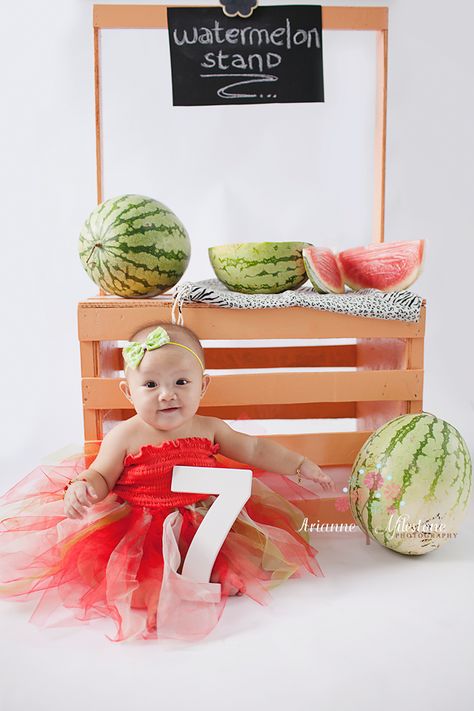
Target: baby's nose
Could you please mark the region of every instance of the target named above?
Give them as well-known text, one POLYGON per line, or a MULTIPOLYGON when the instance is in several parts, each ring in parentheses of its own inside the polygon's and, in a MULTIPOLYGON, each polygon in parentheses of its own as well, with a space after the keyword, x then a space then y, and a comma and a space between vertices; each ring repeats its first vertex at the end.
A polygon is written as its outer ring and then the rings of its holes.
POLYGON ((173 389, 169 388, 162 388, 160 392, 159 397, 160 399, 165 400, 174 399, 175 395, 173 389))

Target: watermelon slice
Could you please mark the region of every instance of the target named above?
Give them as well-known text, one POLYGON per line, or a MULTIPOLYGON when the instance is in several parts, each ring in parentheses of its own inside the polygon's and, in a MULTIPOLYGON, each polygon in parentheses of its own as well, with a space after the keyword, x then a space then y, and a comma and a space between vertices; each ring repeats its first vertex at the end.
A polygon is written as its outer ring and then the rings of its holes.
POLYGON ((306 272, 315 290, 320 293, 344 293, 344 284, 335 255, 330 249, 321 247, 309 246, 302 249, 303 260, 306 272))
POLYGON ((424 252, 424 239, 415 241, 403 241, 388 243, 378 243, 344 250, 337 255, 337 259, 343 280, 351 289, 356 290, 367 288, 374 288, 386 292, 405 289, 415 281, 422 271, 424 252))

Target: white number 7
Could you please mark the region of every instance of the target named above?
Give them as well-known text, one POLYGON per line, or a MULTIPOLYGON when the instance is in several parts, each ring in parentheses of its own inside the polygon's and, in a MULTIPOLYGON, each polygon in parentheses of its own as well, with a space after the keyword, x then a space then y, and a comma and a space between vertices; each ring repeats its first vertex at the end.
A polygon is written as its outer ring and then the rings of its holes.
POLYGON ((213 566, 222 545, 233 523, 251 494, 252 470, 209 467, 183 466, 173 467, 171 491, 176 492, 218 494, 218 498, 214 501, 199 526, 189 547, 182 569, 183 577, 199 582, 209 582, 213 566))

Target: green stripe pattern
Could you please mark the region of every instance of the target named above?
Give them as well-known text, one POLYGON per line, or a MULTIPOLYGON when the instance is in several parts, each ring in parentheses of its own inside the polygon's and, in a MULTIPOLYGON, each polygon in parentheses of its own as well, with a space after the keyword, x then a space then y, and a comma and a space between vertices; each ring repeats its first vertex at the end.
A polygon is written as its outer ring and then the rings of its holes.
POLYGON ((306 282, 307 278, 302 255, 303 248, 310 245, 305 242, 251 242, 217 246, 208 248, 209 257, 216 276, 229 290, 249 294, 265 293, 263 294, 279 293, 297 288, 306 282))
POLYGON ((127 298, 145 298, 159 295, 174 286, 183 275, 189 263, 191 252, 190 239, 184 226, 172 211, 159 201, 140 195, 127 194, 103 202, 94 209, 84 224, 79 237, 79 255, 84 268, 92 280, 107 293, 127 298))
POLYGON ((435 549, 456 537, 459 524, 464 516, 470 496, 472 480, 472 462, 466 443, 459 432, 450 424, 429 413, 403 415, 387 422, 371 435, 359 452, 353 466, 349 487, 349 500, 354 519, 368 535, 383 545, 402 554, 419 555, 435 549))

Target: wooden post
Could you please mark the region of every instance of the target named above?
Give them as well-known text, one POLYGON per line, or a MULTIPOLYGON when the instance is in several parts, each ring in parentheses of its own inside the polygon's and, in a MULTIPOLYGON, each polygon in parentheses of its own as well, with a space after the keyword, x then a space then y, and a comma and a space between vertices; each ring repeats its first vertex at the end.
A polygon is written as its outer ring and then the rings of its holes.
POLYGON ((374 175, 375 179, 374 196, 374 209, 373 242, 384 242, 385 198, 386 154, 386 125, 387 103, 387 86, 388 30, 385 29, 377 33, 377 84, 376 107, 375 146, 375 156, 374 175))

